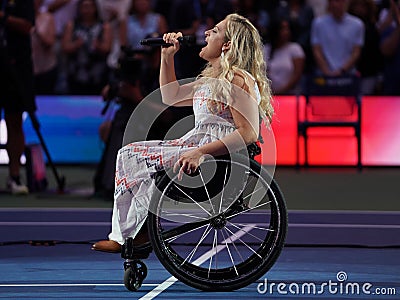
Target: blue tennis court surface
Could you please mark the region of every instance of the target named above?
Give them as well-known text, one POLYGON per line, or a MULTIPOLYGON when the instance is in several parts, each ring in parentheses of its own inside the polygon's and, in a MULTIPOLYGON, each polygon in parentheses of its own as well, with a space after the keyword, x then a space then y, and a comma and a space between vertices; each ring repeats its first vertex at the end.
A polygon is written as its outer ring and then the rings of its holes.
POLYGON ((0 248, 0 266, 1 270, 0 281, 0 298, 48 299, 52 298, 81 299, 89 298, 98 299, 118 299, 122 298, 141 299, 200 299, 213 298, 218 299, 261 298, 286 298, 290 296, 297 299, 326 298, 347 299, 370 299, 384 297, 384 299, 399 299, 400 287, 399 277, 400 249, 367 249, 300 247, 287 247, 273 268, 257 282, 237 291, 226 293, 201 292, 174 280, 158 261, 153 253, 145 262, 148 268, 148 275, 139 292, 129 292, 123 285, 123 260, 116 254, 101 253, 90 250, 90 245, 68 244, 54 246, 40 246, 20 245, 4 246, 0 248), (340 281, 339 276, 347 276, 346 281, 340 281), (377 291, 387 295, 377 295, 377 291), (342 282, 342 291, 339 289, 342 282))
MULTIPOLYGON (((178 281, 167 272, 158 260, 154 253, 145 261, 148 269, 148 274, 141 289, 136 292, 130 292, 123 286, 123 260, 120 255, 97 252, 90 249, 90 242, 106 237, 109 227, 110 209, 1 209, 0 214, 0 242, 0 299, 119 299, 124 298, 137 299, 245 299, 288 299, 400 299, 400 248, 393 245, 374 247, 339 247, 332 244, 318 245, 318 237, 304 236, 304 240, 314 240, 315 244, 296 246, 292 243, 300 241, 300 237, 288 236, 287 245, 271 270, 254 283, 237 291, 225 293, 201 292, 178 281), (27 242, 43 240, 51 245, 33 246, 27 242)), ((318 220, 312 227, 312 214, 289 213, 289 220, 293 219, 295 223, 289 224, 289 232, 307 235, 314 231, 300 229, 320 226, 319 232, 329 232, 329 216, 318 216, 326 221, 323 227, 318 220)), ((399 228, 387 216, 382 216, 388 226, 396 235, 399 228)), ((336 225, 341 225, 338 219, 331 214, 330 218, 336 220, 336 225)), ((227 253, 221 260, 229 260, 227 253)), ((370 232, 374 234, 374 227, 369 227, 370 232)), ((356 222, 358 218, 346 216, 356 222)), ((361 216, 358 221, 365 220, 366 216, 361 216)), ((375 215, 376 224, 380 223, 375 215)))

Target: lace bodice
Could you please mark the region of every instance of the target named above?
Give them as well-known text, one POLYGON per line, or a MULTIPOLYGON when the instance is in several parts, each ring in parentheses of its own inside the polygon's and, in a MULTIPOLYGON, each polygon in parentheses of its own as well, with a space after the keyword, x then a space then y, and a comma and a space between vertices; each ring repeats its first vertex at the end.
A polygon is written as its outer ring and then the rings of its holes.
MULTIPOLYGON (((204 84, 198 87, 194 93, 193 100, 193 108, 195 119, 195 124, 197 125, 201 124, 220 123, 228 123, 234 126, 234 121, 230 110, 228 106, 222 103, 221 107, 221 111, 215 113, 210 111, 208 103, 208 99, 212 98, 211 90, 207 84, 204 84)), ((256 83, 255 83, 254 87, 258 104, 261 100, 260 92, 256 83)))
POLYGON ((195 119, 195 124, 197 125, 201 124, 220 123, 227 123, 234 126, 234 121, 232 115, 228 106, 223 104, 220 112, 214 113, 210 111, 208 103, 209 99, 212 97, 210 88, 205 84, 199 87, 195 92, 193 98, 193 108, 195 119))

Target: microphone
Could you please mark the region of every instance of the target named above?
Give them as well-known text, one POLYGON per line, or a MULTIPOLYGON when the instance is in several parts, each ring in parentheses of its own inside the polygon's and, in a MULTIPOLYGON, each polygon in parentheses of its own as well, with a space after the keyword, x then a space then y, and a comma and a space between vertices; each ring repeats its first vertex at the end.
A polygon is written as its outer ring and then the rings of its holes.
MULTIPOLYGON (((162 46, 163 47, 169 47, 174 45, 170 43, 166 43, 162 38, 146 38, 148 39, 144 39, 140 40, 140 44, 142 45, 154 47, 162 46)), ((190 46, 194 44, 196 40, 195 36, 183 36, 178 38, 180 45, 186 46, 190 46)))

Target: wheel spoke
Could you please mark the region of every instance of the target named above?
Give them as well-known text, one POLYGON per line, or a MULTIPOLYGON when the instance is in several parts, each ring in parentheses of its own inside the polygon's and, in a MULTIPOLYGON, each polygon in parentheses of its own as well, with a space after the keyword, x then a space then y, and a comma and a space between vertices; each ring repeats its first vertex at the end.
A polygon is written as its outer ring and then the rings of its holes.
POLYGON ((201 226, 190 230, 182 233, 176 236, 171 237, 166 239, 166 241, 172 242, 179 238, 196 230, 203 228, 203 227, 208 225, 210 224, 205 224, 201 226))
POLYGON ((204 188, 206 192, 208 199, 208 200, 210 204, 214 214, 215 214, 215 210, 213 204, 212 204, 210 196, 205 182, 202 175, 201 169, 199 169, 199 174, 202 182, 204 186, 204 188))
MULTIPOLYGON (((216 268, 214 269, 217 269, 217 231, 218 230, 214 229, 214 237, 212 245, 212 251, 215 252, 215 264, 216 268), (216 251, 213 251, 214 250, 216 251)), ((211 267, 214 255, 211 255, 208 269, 208 277, 209 279, 211 267)))
MULTIPOLYGON (((229 237, 229 241, 234 247, 237 253, 241 259, 242 262, 244 262, 244 260, 240 252, 237 248, 234 240, 232 240, 231 235, 230 237, 226 229, 224 227, 224 229, 229 237)), ((225 243, 227 240, 228 239, 225 239, 225 243)))
POLYGON ((239 276, 239 274, 237 270, 236 266, 230 251, 229 246, 226 239, 224 234, 222 230, 221 232, 222 236, 223 236, 226 247, 227 250, 234 269, 237 276, 239 276))
MULTIPOLYGON (((244 224, 235 222, 235 224, 245 227, 251 227, 252 229, 256 229, 270 232, 274 232, 275 230, 267 228, 263 228, 258 226, 256 226, 252 224, 244 224)), ((233 223, 228 221, 233 227, 234 225, 233 223)), ((235 227, 239 228, 240 227, 235 226, 235 227)))
MULTIPOLYGON (((259 188, 251 193, 245 196, 242 200, 244 200, 246 199, 255 193, 262 189, 262 187, 259 188)), ((261 206, 258 206, 251 208, 247 210, 239 212, 238 213, 231 216, 229 217, 233 217, 241 213, 244 213, 252 209, 254 209, 259 207, 261 206)), ((233 201, 225 210, 225 213, 235 202, 233 201)), ((249 185, 249 181, 248 180, 242 191, 244 191, 247 187, 249 185)), ((271 201, 269 201, 262 205, 265 205, 271 203, 271 201)))
POLYGON ((186 193, 180 188, 176 185, 174 186, 180 191, 187 197, 195 204, 198 206, 205 212, 210 216, 211 216, 211 213, 209 212, 196 201, 189 195, 186 193))
POLYGON ((224 194, 226 182, 228 167, 228 165, 226 165, 225 173, 224 177, 223 188, 221 194, 220 204, 218 214, 220 214, 222 209, 223 196, 224 194))
MULTIPOLYGON (((263 240, 249 232, 247 232, 249 235, 262 242, 264 242, 264 240, 263 240)), ((239 231, 243 230, 238 226, 237 226, 233 223, 228 221, 228 223, 232 225, 234 227, 238 229, 239 229, 239 231)), ((242 225, 245 227, 247 227, 247 225, 242 225)), ((254 228, 253 226, 250 227, 254 228)))
POLYGON ((229 228, 225 227, 227 231, 228 231, 233 235, 236 237, 237 237, 237 239, 242 242, 242 244, 246 246, 247 248, 261 259, 263 258, 257 253, 245 242, 239 237, 236 236, 236 234, 232 232, 229 228))
POLYGON ((207 220, 206 218, 193 215, 189 214, 181 213, 176 213, 165 211, 163 215, 166 216, 166 215, 171 216, 183 216, 192 218, 197 219, 203 220, 207 220))
POLYGON ((249 208, 243 211, 241 211, 232 215, 229 215, 229 218, 232 218, 240 214, 245 213, 252 210, 266 205, 271 203, 271 201, 269 201, 263 204, 259 205, 258 205, 252 208, 249 208))
POLYGON ((215 229, 215 270, 219 269, 218 268, 218 264, 217 255, 219 251, 217 250, 218 242, 218 230, 215 229))
POLYGON ((183 265, 186 261, 191 262, 191 260, 195 254, 198 248, 202 242, 207 236, 212 229, 213 228, 209 228, 210 226, 210 224, 209 223, 207 227, 204 231, 202 236, 197 244, 193 250, 192 248, 192 250, 182 263, 181 265, 183 265))
POLYGON ((243 200, 244 200, 251 196, 263 188, 264 187, 259 187, 257 190, 253 191, 249 194, 244 197, 243 200))

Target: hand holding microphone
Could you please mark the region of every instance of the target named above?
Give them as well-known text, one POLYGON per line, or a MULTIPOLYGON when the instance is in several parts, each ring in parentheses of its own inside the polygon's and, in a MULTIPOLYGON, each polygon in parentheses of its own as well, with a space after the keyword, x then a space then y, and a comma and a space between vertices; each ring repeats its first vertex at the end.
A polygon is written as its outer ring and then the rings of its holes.
POLYGON ((171 32, 169 33, 165 33, 162 38, 162 39, 166 46, 163 46, 161 52, 162 56, 173 56, 180 48, 180 44, 178 38, 180 38, 183 36, 181 32, 175 33, 176 32, 171 32))
POLYGON ((139 44, 152 47, 160 47, 158 46, 167 47, 178 46, 178 50, 181 45, 185 46, 189 46, 195 43, 195 37, 193 36, 182 36, 182 33, 178 32, 179 33, 168 33, 164 34, 162 38, 152 38, 142 39, 139 44))

